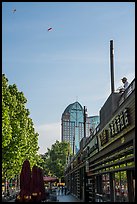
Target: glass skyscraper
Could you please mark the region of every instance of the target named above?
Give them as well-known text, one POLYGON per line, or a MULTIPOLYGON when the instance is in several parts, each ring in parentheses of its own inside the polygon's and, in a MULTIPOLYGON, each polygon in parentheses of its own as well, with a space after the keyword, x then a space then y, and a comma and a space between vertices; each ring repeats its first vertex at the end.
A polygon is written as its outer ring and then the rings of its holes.
MULTIPOLYGON (((71 103, 73 104, 68 105, 64 112, 63 112, 61 120, 62 129, 61 136, 61 141, 68 141, 70 144, 73 154, 76 154, 80 148, 80 142, 83 137, 84 137, 84 110, 80 103, 76 101, 77 102, 71 103)), ((89 116, 89 118, 86 112, 86 138, 87 136, 88 138, 98 125, 100 121, 100 120, 99 116, 89 116)))
POLYGON ((64 112, 63 112, 61 120, 62 130, 62 141, 69 141, 70 145, 72 149, 73 154, 77 153, 80 147, 80 141, 84 136, 84 110, 80 103, 76 101, 77 102, 71 103, 73 104, 68 105, 64 112))

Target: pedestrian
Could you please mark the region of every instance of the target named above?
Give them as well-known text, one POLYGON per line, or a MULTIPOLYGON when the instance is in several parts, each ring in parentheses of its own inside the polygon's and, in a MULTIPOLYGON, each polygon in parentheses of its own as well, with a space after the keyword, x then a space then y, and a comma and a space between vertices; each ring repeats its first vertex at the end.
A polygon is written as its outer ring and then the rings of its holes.
POLYGON ((10 193, 8 188, 7 192, 7 196, 10 196, 10 193))
POLYGON ((58 195, 60 195, 60 185, 58 185, 58 195))
POLYGON ((129 85, 128 81, 126 77, 124 77, 121 79, 124 85, 124 91, 129 85))
POLYGON ((64 188, 62 184, 62 189, 61 190, 63 196, 63 194, 64 188))
POLYGON ((65 196, 67 192, 67 186, 65 184, 65 196))

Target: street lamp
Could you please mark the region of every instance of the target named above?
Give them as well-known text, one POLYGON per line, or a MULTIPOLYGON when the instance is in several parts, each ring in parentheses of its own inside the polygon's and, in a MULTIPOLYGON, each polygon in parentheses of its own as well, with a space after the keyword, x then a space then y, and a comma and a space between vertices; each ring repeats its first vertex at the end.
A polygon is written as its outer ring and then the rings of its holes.
POLYGON ((87 113, 87 109, 85 105, 84 108, 84 139, 86 136, 86 121, 87 113))

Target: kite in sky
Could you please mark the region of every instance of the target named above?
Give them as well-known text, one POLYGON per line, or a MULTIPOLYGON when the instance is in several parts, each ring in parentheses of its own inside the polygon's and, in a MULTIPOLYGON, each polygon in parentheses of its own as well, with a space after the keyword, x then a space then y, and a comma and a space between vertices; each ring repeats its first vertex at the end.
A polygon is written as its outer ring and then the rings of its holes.
POLYGON ((48 31, 52 30, 52 27, 51 27, 46 30, 48 31))
POLYGON ((16 11, 16 9, 13 9, 12 12, 15 13, 16 11))

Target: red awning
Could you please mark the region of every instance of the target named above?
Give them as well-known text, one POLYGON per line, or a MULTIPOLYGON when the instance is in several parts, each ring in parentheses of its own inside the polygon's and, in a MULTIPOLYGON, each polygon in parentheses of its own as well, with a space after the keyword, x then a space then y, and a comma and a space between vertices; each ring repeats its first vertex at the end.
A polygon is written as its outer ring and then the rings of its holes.
POLYGON ((43 178, 44 182, 54 182, 58 180, 56 177, 44 176, 43 178))
POLYGON ((19 194, 17 198, 17 202, 29 202, 31 198, 31 185, 30 187, 31 181, 31 170, 29 161, 26 159, 23 163, 21 172, 20 177, 20 190, 19 194))

